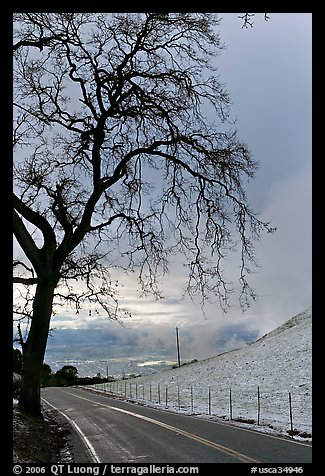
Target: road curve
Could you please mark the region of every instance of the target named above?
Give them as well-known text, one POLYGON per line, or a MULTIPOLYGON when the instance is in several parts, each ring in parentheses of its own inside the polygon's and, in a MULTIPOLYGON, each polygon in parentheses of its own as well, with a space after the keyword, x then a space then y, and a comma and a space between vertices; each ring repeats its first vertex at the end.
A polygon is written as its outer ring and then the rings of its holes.
POLYGON ((293 441, 289 438, 277 437, 237 427, 227 424, 150 408, 75 387, 61 388, 52 387, 41 390, 43 403, 55 413, 62 423, 70 424, 77 435, 75 447, 76 453, 76 462, 119 463, 264 463, 290 464, 310 463, 312 459, 312 445, 293 441))

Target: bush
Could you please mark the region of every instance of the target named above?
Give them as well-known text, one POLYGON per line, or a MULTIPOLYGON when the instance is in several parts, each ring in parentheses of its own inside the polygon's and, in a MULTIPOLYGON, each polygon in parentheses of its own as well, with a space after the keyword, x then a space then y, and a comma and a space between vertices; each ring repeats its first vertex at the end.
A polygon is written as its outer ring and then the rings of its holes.
POLYGON ((56 385, 61 386, 67 386, 72 385, 76 383, 78 379, 77 377, 78 371, 76 367, 69 365, 65 365, 59 370, 55 373, 55 381, 56 385))
POLYGON ((95 376, 96 377, 79 377, 77 380, 76 384, 79 385, 91 385, 99 383, 103 383, 110 382, 114 381, 114 378, 109 376, 108 378, 95 376))

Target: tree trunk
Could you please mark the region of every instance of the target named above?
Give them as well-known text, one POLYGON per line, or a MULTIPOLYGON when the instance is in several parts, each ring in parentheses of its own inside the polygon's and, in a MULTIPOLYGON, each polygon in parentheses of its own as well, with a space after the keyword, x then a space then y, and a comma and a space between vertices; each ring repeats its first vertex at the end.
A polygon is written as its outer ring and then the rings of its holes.
POLYGON ((23 372, 22 385, 19 402, 26 411, 36 416, 42 416, 40 395, 41 375, 51 319, 54 291, 57 283, 52 280, 43 280, 37 286, 33 306, 33 315, 31 320, 31 324, 27 340, 23 346, 23 372))

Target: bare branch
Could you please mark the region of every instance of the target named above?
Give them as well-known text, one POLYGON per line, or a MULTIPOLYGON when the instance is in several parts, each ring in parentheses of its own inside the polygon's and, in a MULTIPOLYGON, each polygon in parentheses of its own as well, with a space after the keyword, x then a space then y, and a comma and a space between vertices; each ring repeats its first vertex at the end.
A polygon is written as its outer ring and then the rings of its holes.
MULTIPOLYGON (((254 18, 255 14, 256 13, 245 13, 242 15, 238 16, 238 18, 243 20, 242 28, 244 28, 253 27, 254 23, 252 20, 254 18)), ((264 20, 267 21, 270 19, 270 15, 269 17, 267 13, 264 13, 264 20)))

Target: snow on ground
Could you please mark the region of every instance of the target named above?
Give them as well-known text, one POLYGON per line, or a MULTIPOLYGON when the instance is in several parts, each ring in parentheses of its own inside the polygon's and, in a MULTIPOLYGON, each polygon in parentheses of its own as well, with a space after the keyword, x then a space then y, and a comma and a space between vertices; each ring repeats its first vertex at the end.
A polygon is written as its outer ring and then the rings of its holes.
POLYGON ((213 418, 217 417, 238 422, 248 423, 261 431, 267 430, 285 434, 294 430, 294 436, 311 438, 312 386, 311 374, 312 368, 312 308, 309 308, 253 343, 239 349, 224 353, 208 359, 188 364, 181 367, 142 377, 118 381, 108 384, 97 385, 97 389, 113 392, 147 405, 213 418))

